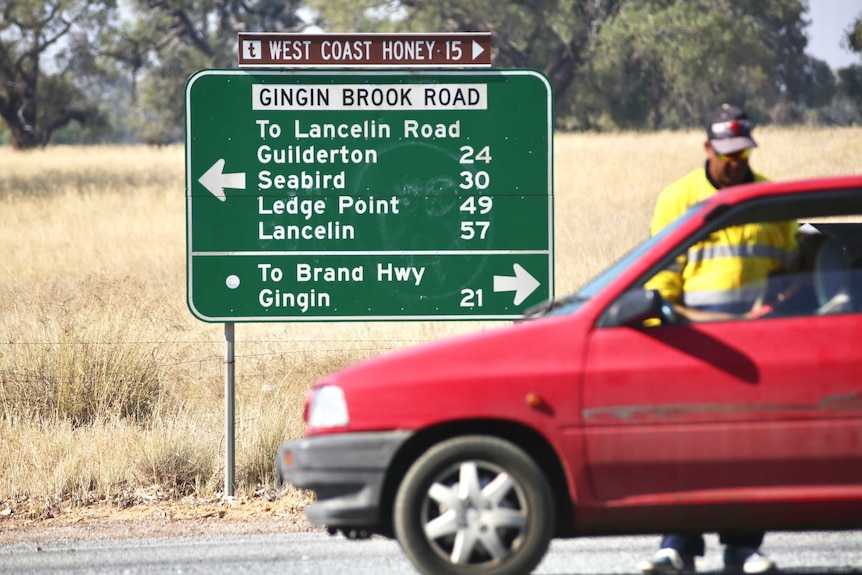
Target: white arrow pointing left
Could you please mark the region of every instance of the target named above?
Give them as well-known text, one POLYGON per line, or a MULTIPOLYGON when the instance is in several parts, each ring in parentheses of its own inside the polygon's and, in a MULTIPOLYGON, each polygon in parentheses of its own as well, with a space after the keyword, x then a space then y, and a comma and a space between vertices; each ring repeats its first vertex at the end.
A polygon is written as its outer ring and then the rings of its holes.
POLYGON ((541 284, 519 264, 514 264, 513 268, 516 276, 493 276, 494 285, 493 292, 500 292, 515 291, 514 305, 519 305, 541 284))
POLYGON ((223 173, 225 163, 225 159, 220 159, 199 178, 199 182, 211 193, 222 202, 226 199, 224 190, 227 188, 234 189, 245 189, 246 183, 246 173, 233 173, 227 174, 223 173))

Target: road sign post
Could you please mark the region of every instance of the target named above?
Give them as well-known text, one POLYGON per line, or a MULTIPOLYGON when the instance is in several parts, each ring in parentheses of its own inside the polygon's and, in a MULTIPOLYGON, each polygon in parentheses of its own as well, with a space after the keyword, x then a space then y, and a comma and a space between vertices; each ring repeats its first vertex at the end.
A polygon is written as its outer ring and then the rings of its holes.
POLYGON ((225 322, 225 495, 234 495, 234 321, 514 319, 528 306, 553 296, 552 89, 544 77, 531 71, 444 71, 440 69, 490 66, 490 33, 399 35, 356 34, 328 35, 245 33, 238 36, 238 65, 254 70, 202 70, 189 77, 186 94, 187 299, 190 310, 202 321, 225 322), (344 72, 350 68, 406 68, 405 72, 344 72), (328 67, 339 71, 300 71, 296 69, 328 67), (415 70, 433 66, 434 73, 415 70))
POLYGON ((200 320, 216 322, 259 321, 515 319, 529 306, 553 296, 552 93, 546 78, 533 71, 327 71, 201 70, 186 82, 187 297, 190 309, 200 320))

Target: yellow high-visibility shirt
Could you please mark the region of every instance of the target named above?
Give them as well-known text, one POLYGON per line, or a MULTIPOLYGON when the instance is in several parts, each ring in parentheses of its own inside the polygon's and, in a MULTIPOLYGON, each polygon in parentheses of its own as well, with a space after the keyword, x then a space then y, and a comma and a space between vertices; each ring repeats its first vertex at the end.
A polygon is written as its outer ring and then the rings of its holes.
MULTIPOLYGON (((649 280, 646 285, 647 289, 658 289, 664 298, 672 302, 695 308, 742 313, 749 310, 761 294, 768 276, 772 272, 786 268, 796 256, 798 248, 798 224, 794 221, 744 224, 718 230, 702 241, 692 246, 670 266, 649 280)), ((691 172, 662 191, 658 198, 650 230, 652 236, 682 214, 692 205, 720 191, 716 189, 707 176, 705 167, 691 172)), ((753 173, 754 182, 768 181, 763 175, 753 173)))

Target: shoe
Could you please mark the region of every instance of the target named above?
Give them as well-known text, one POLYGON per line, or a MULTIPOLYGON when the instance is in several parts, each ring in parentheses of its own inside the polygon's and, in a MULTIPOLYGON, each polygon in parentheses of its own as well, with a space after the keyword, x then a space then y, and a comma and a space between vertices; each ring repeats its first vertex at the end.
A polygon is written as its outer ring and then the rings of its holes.
POLYGON ((726 571, 735 573, 756 574, 767 573, 775 570, 776 566, 775 562, 760 552, 756 549, 743 547, 731 546, 726 546, 724 553, 724 563, 726 571))
POLYGON ((676 549, 668 548, 662 548, 652 558, 639 563, 638 568, 642 573, 650 574, 693 575, 696 571, 695 564, 693 556, 680 554, 676 549))

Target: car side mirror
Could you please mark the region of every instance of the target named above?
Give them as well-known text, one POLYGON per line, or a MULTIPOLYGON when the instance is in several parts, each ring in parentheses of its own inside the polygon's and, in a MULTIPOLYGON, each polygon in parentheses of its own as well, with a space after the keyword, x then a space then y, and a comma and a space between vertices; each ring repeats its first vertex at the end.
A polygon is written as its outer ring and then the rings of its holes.
POLYGON ((657 290, 649 290, 637 288, 626 292, 608 308, 599 320, 597 327, 613 327, 630 326, 637 327, 642 326, 645 321, 652 319, 666 320, 671 310, 667 309, 670 305, 660 294, 657 290))

